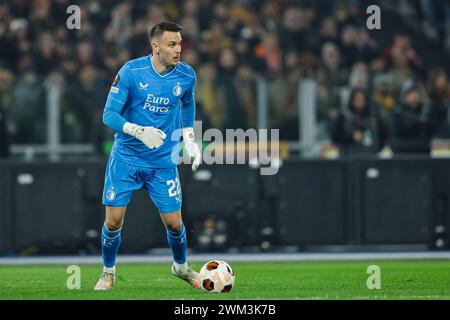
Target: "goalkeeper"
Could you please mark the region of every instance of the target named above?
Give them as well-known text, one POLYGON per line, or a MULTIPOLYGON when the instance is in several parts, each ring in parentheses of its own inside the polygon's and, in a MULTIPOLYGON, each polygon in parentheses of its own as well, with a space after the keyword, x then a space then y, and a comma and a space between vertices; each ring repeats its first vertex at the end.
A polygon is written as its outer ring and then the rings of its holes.
POLYGON ((180 60, 182 38, 180 32, 182 28, 178 24, 170 22, 161 22, 153 27, 150 33, 150 40, 153 54, 129 61, 120 69, 113 82, 104 109, 103 122, 116 131, 114 144, 106 169, 102 203, 106 206, 106 215, 101 236, 103 271, 93 290, 109 290, 116 281, 116 258, 121 240, 121 231, 127 206, 134 190, 144 187, 158 209, 167 232, 167 240, 173 254, 172 274, 186 281, 194 288, 200 287, 199 275, 188 266, 186 257, 187 246, 186 233, 181 214, 182 199, 180 182, 177 169, 179 144, 182 135, 185 149, 192 160, 192 171, 196 170, 201 160, 200 150, 194 139, 195 100, 194 96, 196 76, 193 68, 180 60))

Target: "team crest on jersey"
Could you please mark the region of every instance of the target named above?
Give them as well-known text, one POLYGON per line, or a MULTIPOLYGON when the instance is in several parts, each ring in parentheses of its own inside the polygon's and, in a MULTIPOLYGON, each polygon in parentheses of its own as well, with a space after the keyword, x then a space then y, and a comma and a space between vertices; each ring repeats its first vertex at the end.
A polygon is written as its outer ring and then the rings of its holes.
POLYGON ((179 96, 181 95, 182 91, 182 89, 179 83, 177 83, 177 85, 173 88, 173 92, 174 96, 178 97, 179 96))
POLYGON ((118 75, 117 73, 116 77, 115 77, 113 82, 112 85, 115 86, 119 83, 120 79, 119 73, 118 75))
POLYGON ((111 201, 115 200, 116 196, 116 194, 114 190, 113 189, 109 189, 111 190, 108 190, 106 195, 107 199, 111 201))

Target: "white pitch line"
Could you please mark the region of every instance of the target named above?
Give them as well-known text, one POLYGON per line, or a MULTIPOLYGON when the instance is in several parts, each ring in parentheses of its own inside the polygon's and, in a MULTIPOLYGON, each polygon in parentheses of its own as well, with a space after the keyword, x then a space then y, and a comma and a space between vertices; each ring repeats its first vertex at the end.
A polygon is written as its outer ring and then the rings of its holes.
MULTIPOLYGON (((275 253, 239 254, 221 253, 191 254, 187 256, 190 262, 205 262, 209 260, 216 259, 230 261, 253 262, 276 261, 338 261, 379 260, 416 260, 437 259, 450 260, 450 252, 430 252, 396 252, 342 253, 275 253)), ((101 255, 97 256, 46 256, 24 257, 0 257, 0 265, 31 265, 54 264, 102 264, 101 255)), ((118 263, 146 263, 171 262, 173 257, 169 254, 163 255, 151 255, 120 255, 116 258, 118 263)))

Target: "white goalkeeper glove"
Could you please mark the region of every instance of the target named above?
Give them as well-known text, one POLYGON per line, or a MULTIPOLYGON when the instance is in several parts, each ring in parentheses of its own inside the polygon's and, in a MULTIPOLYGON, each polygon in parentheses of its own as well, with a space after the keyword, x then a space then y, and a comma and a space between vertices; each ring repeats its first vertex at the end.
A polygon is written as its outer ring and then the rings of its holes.
POLYGON ((151 126, 141 126, 128 122, 126 122, 123 127, 123 132, 129 135, 133 136, 144 143, 148 148, 152 149, 157 148, 163 144, 163 140, 166 138, 166 134, 161 130, 151 126))
POLYGON ((193 128, 183 128, 182 130, 182 134, 184 143, 185 151, 186 149, 187 154, 191 159, 194 158, 194 159, 192 163, 192 171, 195 172, 199 166, 201 161, 201 154, 200 149, 197 143, 195 142, 194 137, 194 133, 193 128))

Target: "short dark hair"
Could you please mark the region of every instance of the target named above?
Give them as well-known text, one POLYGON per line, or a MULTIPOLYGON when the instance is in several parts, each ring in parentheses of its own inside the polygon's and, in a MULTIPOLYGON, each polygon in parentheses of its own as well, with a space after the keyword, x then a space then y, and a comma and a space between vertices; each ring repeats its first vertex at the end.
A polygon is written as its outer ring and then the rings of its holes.
POLYGON ((153 27, 150 32, 150 41, 155 38, 155 37, 160 36, 166 31, 173 32, 179 32, 183 30, 183 29, 179 24, 175 22, 163 21, 153 27))

